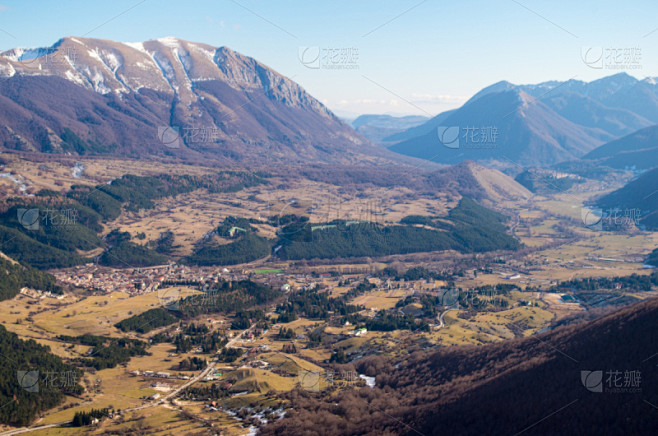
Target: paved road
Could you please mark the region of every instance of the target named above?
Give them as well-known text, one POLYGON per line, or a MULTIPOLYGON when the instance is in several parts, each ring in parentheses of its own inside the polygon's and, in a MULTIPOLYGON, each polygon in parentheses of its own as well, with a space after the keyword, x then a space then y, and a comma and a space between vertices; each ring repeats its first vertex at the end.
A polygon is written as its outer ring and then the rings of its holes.
POLYGON ((25 427, 7 431, 0 433, 1 436, 6 436, 15 435, 23 433, 35 431, 44 429, 53 428, 69 424, 72 422, 70 420, 65 422, 57 423, 39 426, 33 427, 25 427))
POLYGON ((438 327, 439 329, 444 327, 445 325, 444 321, 444 317, 447 312, 451 310, 457 310, 459 309, 454 307, 452 308, 447 309, 440 314, 438 318, 439 323, 438 327))

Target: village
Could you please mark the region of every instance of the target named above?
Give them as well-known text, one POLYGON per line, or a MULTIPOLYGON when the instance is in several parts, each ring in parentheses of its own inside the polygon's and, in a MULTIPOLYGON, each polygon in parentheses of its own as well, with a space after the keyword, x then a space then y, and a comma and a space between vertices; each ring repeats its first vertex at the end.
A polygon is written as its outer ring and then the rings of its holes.
MULTIPOLYGON (((262 269, 233 271, 221 266, 209 267, 181 265, 174 262, 166 265, 136 268, 124 268, 120 269, 90 264, 55 270, 53 274, 59 283, 71 289, 78 288, 101 293, 124 292, 132 296, 147 294, 162 288, 180 285, 203 288, 207 285, 223 281, 251 280, 286 291, 306 288, 311 289, 317 285, 333 279, 341 279, 339 274, 327 272, 286 272, 282 269, 262 269)), ((376 276, 357 270, 343 275, 348 278, 367 277, 383 288, 392 286, 390 280, 380 283, 376 276)), ((521 274, 501 268, 491 272, 507 280, 520 279, 521 274)), ((403 280, 395 284, 404 288, 424 289, 423 284, 412 281, 407 283, 403 280)))

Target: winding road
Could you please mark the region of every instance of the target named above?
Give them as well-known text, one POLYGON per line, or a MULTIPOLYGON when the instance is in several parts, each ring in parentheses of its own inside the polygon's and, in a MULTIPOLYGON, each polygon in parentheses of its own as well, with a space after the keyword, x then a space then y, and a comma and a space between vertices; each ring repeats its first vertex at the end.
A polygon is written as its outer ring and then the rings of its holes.
POLYGON ((444 327, 445 326, 444 319, 445 314, 449 311, 454 310, 458 310, 458 308, 454 307, 453 308, 449 308, 445 310, 437 317, 439 322, 438 329, 440 329, 444 327))

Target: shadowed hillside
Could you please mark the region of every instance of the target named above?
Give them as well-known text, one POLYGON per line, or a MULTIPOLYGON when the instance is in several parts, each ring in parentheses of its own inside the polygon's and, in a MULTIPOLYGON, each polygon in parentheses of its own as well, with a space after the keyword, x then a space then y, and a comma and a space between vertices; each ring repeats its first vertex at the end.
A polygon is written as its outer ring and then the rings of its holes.
POLYGON ((376 376, 376 389, 364 388, 319 399, 315 394, 298 391, 292 395, 294 409, 283 419, 265 428, 262 435, 293 434, 406 434, 410 435, 453 434, 465 435, 488 434, 504 435, 517 434, 655 434, 658 427, 658 393, 653 388, 658 380, 655 369, 658 349, 658 300, 654 299, 627 308, 593 321, 563 327, 535 336, 487 346, 443 348, 438 351, 415 352, 396 368, 380 358, 368 358, 356 366, 358 370, 376 376), (584 375, 590 390, 586 388, 580 378, 584 375))

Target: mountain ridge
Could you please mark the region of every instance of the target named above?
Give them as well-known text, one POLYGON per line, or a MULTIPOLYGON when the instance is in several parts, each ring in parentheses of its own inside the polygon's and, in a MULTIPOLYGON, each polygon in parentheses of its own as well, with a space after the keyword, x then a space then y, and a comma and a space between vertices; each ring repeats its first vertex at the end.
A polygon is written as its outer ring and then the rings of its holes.
POLYGON ((375 145, 348 126, 298 84, 256 60, 225 47, 216 47, 169 37, 138 43, 122 43, 100 39, 65 37, 46 49, 13 49, 0 53, 0 97, 4 111, 0 111, 0 143, 5 149, 54 153, 173 156, 201 161, 209 158, 222 161, 293 162, 315 161, 341 163, 377 161, 390 163, 401 161, 395 154, 375 145))
POLYGON ((614 168, 621 169, 629 168, 630 169, 647 170, 658 166, 658 126, 649 126, 627 135, 609 142, 598 147, 585 155, 582 159, 614 168))
POLYGON ((431 160, 441 163, 453 163, 468 159, 483 161, 492 160, 505 160, 511 156, 517 156, 515 163, 522 165, 545 166, 582 157, 596 148, 617 138, 658 123, 658 88, 653 79, 638 80, 624 73, 620 73, 590 82, 584 82, 571 79, 565 82, 553 81, 530 85, 516 85, 506 81, 500 81, 482 89, 459 108, 441 113, 423 124, 385 138, 384 142, 395 143, 388 148, 399 153, 431 160), (461 129, 471 126, 479 127, 483 122, 492 123, 500 133, 501 141, 486 149, 475 148, 477 152, 460 147, 442 147, 437 138, 437 128, 454 126, 461 129), (510 100, 509 94, 515 94, 519 99, 515 106, 510 100))

